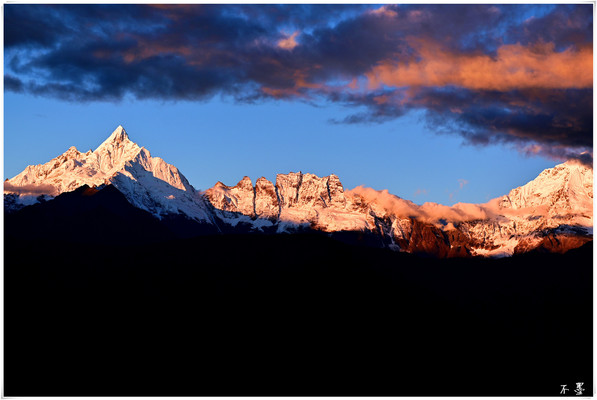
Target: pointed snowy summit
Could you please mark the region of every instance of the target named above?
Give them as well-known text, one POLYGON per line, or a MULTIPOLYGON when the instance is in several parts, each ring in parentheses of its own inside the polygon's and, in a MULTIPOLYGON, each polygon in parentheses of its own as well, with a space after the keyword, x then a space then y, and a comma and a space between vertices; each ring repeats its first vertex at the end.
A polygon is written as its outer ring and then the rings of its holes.
POLYGON ((121 144, 132 143, 126 131, 122 125, 119 125, 112 133, 97 149, 108 146, 110 147, 121 144))
POLYGON ((262 177, 254 184, 248 176, 232 187, 220 182, 204 192, 196 191, 178 169, 130 140, 124 128, 120 124, 96 150, 81 153, 73 146, 64 153, 44 164, 30 166, 4 184, 5 206, 17 209, 38 202, 41 193, 46 201, 62 193, 75 190, 83 185, 92 186, 113 185, 133 206, 147 211, 158 218, 183 217, 220 228, 220 222, 232 229, 280 233, 313 229, 328 232, 363 232, 379 236, 382 244, 396 250, 411 252, 424 252, 441 256, 500 256, 516 254, 538 248, 562 252, 579 246, 592 239, 593 221, 593 170, 578 163, 567 162, 545 170, 534 180, 484 204, 443 207, 443 216, 448 225, 438 223, 425 206, 419 206, 388 193, 356 189, 345 191, 337 175, 323 177, 301 172, 276 175, 276 182, 271 182, 262 177))
POLYGON ((93 151, 81 153, 73 146, 63 154, 44 164, 29 166, 22 172, 5 183, 5 193, 27 196, 41 193, 53 196, 73 190, 84 185, 92 186, 113 185, 122 192, 130 203, 137 207, 148 211, 158 217, 165 214, 184 214, 190 218, 201 222, 209 219, 203 200, 176 167, 167 163, 159 157, 152 157, 149 151, 130 140, 124 128, 120 124, 105 141, 93 151))
POLYGON ((108 139, 112 139, 114 141, 121 141, 129 139, 128 135, 126 131, 122 125, 119 125, 113 132, 108 139))
POLYGON ((130 140, 124 128, 120 124, 112 133, 93 153, 95 154, 100 170, 110 175, 118 170, 122 169, 127 161, 133 161, 143 149, 130 140))

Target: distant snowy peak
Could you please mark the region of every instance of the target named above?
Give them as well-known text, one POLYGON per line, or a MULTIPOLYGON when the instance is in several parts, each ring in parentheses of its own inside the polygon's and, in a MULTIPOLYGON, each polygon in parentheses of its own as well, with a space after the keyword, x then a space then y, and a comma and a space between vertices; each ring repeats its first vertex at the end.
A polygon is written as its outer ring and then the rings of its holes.
POLYGON ((477 255, 488 256, 511 255, 540 247, 552 251, 562 251, 579 246, 592 238, 593 216, 593 170, 576 163, 567 162, 541 172, 534 180, 484 204, 457 204, 451 207, 433 203, 417 204, 382 191, 361 187, 346 191, 336 174, 320 177, 310 173, 294 172, 278 174, 274 183, 262 177, 254 183, 246 176, 233 187, 220 183, 202 193, 197 192, 178 169, 132 141, 123 127, 119 126, 96 150, 83 153, 72 147, 47 163, 28 167, 15 177, 5 182, 5 210, 15 210, 40 201, 48 201, 59 194, 72 191, 84 185, 95 186, 113 185, 133 205, 169 222, 183 223, 180 216, 209 226, 219 232, 295 232, 307 229, 329 232, 357 232, 359 237, 373 237, 375 243, 400 251, 425 253, 444 257, 477 255))
POLYGON ((593 225, 593 170, 573 161, 569 161, 543 171, 533 181, 510 191, 508 195, 493 200, 483 206, 499 217, 487 220, 467 222, 460 226, 477 244, 474 252, 479 255, 509 255, 530 250, 539 246, 555 251, 563 251, 581 245, 592 237, 593 225))
POLYGON ((21 173, 5 182, 4 194, 13 194, 12 200, 31 203, 30 197, 42 194, 53 196, 73 190, 83 185, 87 185, 91 187, 112 184, 122 192, 133 205, 149 211, 158 217, 170 213, 182 213, 193 219, 201 221, 209 219, 204 200, 195 190, 175 166, 169 164, 159 157, 152 157, 149 151, 130 140, 128 134, 122 126, 118 126, 106 140, 93 151, 81 153, 74 147, 69 148, 66 152, 45 164, 29 166, 21 173))
POLYGON ((115 172, 123 168, 125 163, 134 159, 138 155, 142 148, 130 140, 126 132, 121 125, 92 153, 94 154, 95 168, 107 175, 111 172, 115 172))
POLYGON ((500 200, 500 208, 516 210, 541 207, 559 211, 571 211, 588 208, 592 209, 593 193, 593 170, 576 162, 569 161, 542 171, 537 178, 522 186, 514 189, 500 200))
POLYGON ((259 232, 266 229, 281 232, 307 228, 328 232, 353 231, 374 234, 388 247, 396 250, 434 254, 442 257, 473 255, 502 256, 531 250, 540 246, 551 251, 563 251, 581 245, 591 238, 592 226, 592 170, 573 163, 565 163, 544 171, 533 181, 485 204, 458 204, 451 207, 428 202, 421 206, 383 191, 360 187, 346 192, 336 174, 324 177, 298 172, 277 175, 275 184, 262 177, 253 185, 249 177, 244 177, 236 186, 227 186, 220 182, 205 192, 206 198, 221 222, 236 228, 241 224, 259 232))
POLYGON ((45 194, 54 195, 73 190, 85 184, 92 186, 98 186, 107 182, 112 175, 123 169, 126 163, 135 159, 142 149, 136 144, 129 140, 125 130, 120 126, 95 150, 82 153, 73 146, 61 155, 44 164, 29 166, 22 172, 13 178, 7 181, 8 185, 5 184, 5 191, 20 194, 27 194, 28 190, 38 188, 37 192, 47 190, 45 194))
POLYGON ((130 142, 129 137, 126 131, 122 125, 119 125, 105 141, 99 147, 109 144, 114 144, 130 142))

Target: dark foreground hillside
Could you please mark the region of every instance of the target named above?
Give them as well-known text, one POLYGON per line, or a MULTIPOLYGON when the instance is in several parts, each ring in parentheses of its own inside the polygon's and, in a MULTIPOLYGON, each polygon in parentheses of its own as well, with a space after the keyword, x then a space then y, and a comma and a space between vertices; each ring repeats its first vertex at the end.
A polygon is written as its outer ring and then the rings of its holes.
POLYGON ((427 259, 380 249, 347 245, 320 235, 238 236, 214 236, 141 245, 127 245, 126 235, 114 233, 112 241, 97 246, 45 239, 27 240, 5 237, 5 396, 128 395, 558 395, 564 383, 572 396, 577 382, 583 382, 586 396, 592 393, 592 243, 566 254, 531 254, 502 260, 447 260, 427 259))

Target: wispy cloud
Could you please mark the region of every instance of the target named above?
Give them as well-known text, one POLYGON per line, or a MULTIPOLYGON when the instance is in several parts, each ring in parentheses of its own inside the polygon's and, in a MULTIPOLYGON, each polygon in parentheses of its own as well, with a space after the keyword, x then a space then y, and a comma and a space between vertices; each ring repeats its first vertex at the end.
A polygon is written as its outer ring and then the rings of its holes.
POLYGON ((454 190, 450 191, 447 192, 449 192, 448 195, 450 200, 454 200, 453 199, 459 192, 463 190, 463 189, 469 182, 468 180, 464 179, 458 179, 458 188, 454 190))
POLYGON ((4 189, 5 193, 15 193, 21 195, 38 196, 44 194, 53 196, 58 193, 56 188, 51 185, 47 184, 42 184, 38 185, 34 184, 30 184, 19 186, 4 182, 4 189))
POLYGON ((488 205, 480 205, 465 203, 458 203, 452 206, 447 206, 435 203, 429 202, 419 205, 391 194, 387 190, 379 191, 364 186, 360 186, 346 192, 349 196, 359 196, 368 202, 372 202, 401 217, 415 217, 425 222, 432 223, 437 223, 441 220, 453 223, 481 219, 485 219, 493 215, 492 206, 488 205))

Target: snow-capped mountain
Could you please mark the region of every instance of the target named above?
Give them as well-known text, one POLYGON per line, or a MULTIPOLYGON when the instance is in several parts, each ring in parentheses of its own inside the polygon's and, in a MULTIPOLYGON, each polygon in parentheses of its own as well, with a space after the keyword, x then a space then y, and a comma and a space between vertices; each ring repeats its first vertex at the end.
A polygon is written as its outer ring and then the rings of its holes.
POLYGON ((562 241, 577 242, 579 237, 592 236, 593 226, 593 170, 573 161, 570 161, 542 171, 537 178, 523 186, 511 190, 509 194, 491 201, 483 206, 491 213, 495 215, 492 219, 471 222, 461 225, 461 229, 467 232, 471 238, 481 243, 474 250, 476 254, 490 255, 497 254, 511 254, 540 246, 564 247, 575 247, 573 243, 562 243, 562 241))
POLYGON ((387 192, 361 187, 345 191, 337 175, 322 177, 302 172, 277 175, 275 183, 260 177, 254 184, 248 176, 233 187, 220 182, 203 193, 196 191, 178 169, 131 141, 123 127, 119 126, 96 150, 81 153, 74 147, 45 164, 27 167, 23 172, 5 182, 5 210, 10 211, 41 201, 47 201, 64 192, 70 192, 84 185, 100 189, 111 185, 120 191, 133 206, 149 212, 156 218, 183 216, 188 220, 214 227, 214 231, 233 232, 277 233, 315 230, 334 235, 350 233, 369 238, 369 242, 399 251, 433 254, 442 257, 479 255, 484 256, 504 256, 540 248, 552 251, 564 251, 581 245, 592 238, 593 210, 593 170, 573 162, 567 162, 544 171, 534 180, 502 197, 478 205, 460 203, 450 207, 432 203, 418 205, 387 192))
POLYGON ((273 228, 277 233, 301 229, 310 228, 327 232, 344 231, 370 231, 375 225, 374 218, 366 213, 353 203, 349 203, 339 179, 335 174, 321 178, 308 173, 277 174, 275 184, 262 177, 253 185, 249 177, 244 177, 237 185, 230 187, 219 182, 205 192, 205 196, 213 206, 219 218, 227 224, 234 225, 239 223, 252 224, 253 228, 259 231, 273 228))
POLYGON ((43 194, 47 198, 71 191, 83 185, 93 186, 113 185, 126 196, 130 203, 137 207, 148 211, 159 218, 168 214, 183 214, 190 218, 200 222, 211 222, 211 215, 202 197, 176 168, 158 157, 152 157, 148 150, 131 141, 123 127, 119 126, 96 150, 81 153, 73 146, 61 155, 44 164, 27 167, 23 172, 5 182, 4 191, 14 206, 34 203, 37 197, 43 194))
MULTIPOLYGON (((567 162, 542 171, 537 178, 523 186, 514 189, 507 195, 502 198, 499 204, 500 209, 508 209, 517 210, 532 209, 545 212, 552 217, 563 212, 574 216, 583 217, 582 212, 592 210, 593 190, 593 170, 575 162, 567 162)), ((584 216, 592 220, 592 215, 584 216)))
POLYGON ((387 246, 399 251, 432 253, 441 256, 463 256, 470 255, 503 256, 526 251, 539 247, 554 251, 563 251, 581 245, 592 237, 593 183, 593 170, 573 162, 566 162, 543 172, 534 180, 504 196, 479 205, 460 203, 450 207, 428 202, 420 206, 391 194, 361 187, 345 192, 337 176, 333 175, 321 178, 312 174, 294 173, 277 175, 275 184, 261 177, 253 187, 250 178, 244 177, 237 185, 230 187, 220 182, 204 193, 222 222, 232 226, 247 225, 256 231, 272 230, 282 232, 308 228, 326 232, 363 232, 375 235, 387 246))

